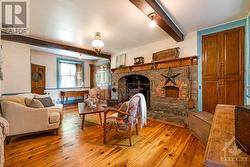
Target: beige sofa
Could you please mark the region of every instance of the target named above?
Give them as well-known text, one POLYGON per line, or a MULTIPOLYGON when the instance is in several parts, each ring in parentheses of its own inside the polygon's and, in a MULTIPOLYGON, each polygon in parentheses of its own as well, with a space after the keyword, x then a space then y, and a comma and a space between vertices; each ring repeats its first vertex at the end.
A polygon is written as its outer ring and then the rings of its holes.
POLYGON ((4 145, 5 137, 8 135, 9 131, 9 124, 0 114, 0 167, 3 167, 4 165, 4 145))
MULTIPOLYGON (((57 135, 58 133, 58 129, 61 122, 63 118, 63 114, 62 105, 58 105, 50 107, 44 108, 34 108, 28 107, 21 102, 17 101, 3 100, 1 100, 1 109, 3 117, 9 122, 10 129, 9 134, 7 137, 6 142, 9 143, 10 137, 21 135, 25 135, 30 134, 47 131, 54 131, 57 135)), ((18 100, 20 97, 21 101, 26 98, 32 98, 37 95, 33 94, 24 94, 22 95, 17 95, 15 98, 18 96, 18 100)))

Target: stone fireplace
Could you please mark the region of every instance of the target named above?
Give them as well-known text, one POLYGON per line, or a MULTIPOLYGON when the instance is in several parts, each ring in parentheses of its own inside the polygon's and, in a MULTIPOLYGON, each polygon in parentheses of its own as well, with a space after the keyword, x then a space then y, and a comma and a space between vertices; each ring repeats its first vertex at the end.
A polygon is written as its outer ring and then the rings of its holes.
POLYGON ((171 122, 177 124, 185 125, 186 123, 187 113, 190 111, 197 110, 198 92, 198 68, 197 64, 191 64, 187 66, 183 66, 171 67, 173 75, 180 74, 175 79, 175 84, 171 82, 166 83, 166 78, 162 75, 167 75, 169 71, 169 68, 144 70, 139 71, 135 70, 123 71, 121 72, 113 71, 112 76, 112 88, 118 91, 112 91, 112 98, 117 99, 121 102, 127 100, 134 94, 139 93, 143 93, 147 100, 148 106, 148 116, 153 119, 159 120, 165 122, 171 122), (194 109, 188 109, 188 105, 189 93, 192 89, 192 98, 194 102, 194 109), (189 72, 190 70, 190 76, 192 80, 190 88, 189 72))
POLYGON ((150 107, 150 81, 146 76, 140 75, 127 75, 129 76, 125 76, 119 79, 118 84, 118 100, 119 102, 123 102, 127 101, 134 95, 138 93, 142 93, 145 97, 148 107, 150 107))

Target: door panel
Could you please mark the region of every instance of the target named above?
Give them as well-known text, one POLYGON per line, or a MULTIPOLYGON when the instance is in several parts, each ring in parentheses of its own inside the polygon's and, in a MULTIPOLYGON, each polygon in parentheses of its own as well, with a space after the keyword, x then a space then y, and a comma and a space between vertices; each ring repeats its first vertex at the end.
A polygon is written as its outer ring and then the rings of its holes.
POLYGON ((203 76, 206 77, 217 77, 218 66, 219 52, 218 36, 216 35, 211 35, 204 38, 203 39, 203 76))
POLYGON ((240 49, 241 36, 240 29, 235 29, 237 30, 233 30, 225 32, 224 38, 225 44, 225 55, 224 53, 225 61, 225 74, 224 72, 225 77, 232 77, 241 75, 241 66, 242 62, 241 57, 241 47, 240 49))
POLYGON ((216 80, 212 81, 208 81, 206 79, 203 83, 203 87, 207 88, 205 90, 204 88, 203 95, 203 102, 204 102, 203 104, 205 111, 212 113, 214 113, 215 107, 217 105, 218 99, 217 92, 218 94, 218 89, 217 82, 216 80))
POLYGON ((240 84, 238 80, 228 80, 226 81, 225 82, 225 104, 236 105, 240 104, 241 102, 239 97, 241 96, 240 92, 239 88, 240 90, 240 84))
POLYGON ((203 65, 203 74, 202 78, 203 82, 203 111, 214 113, 215 108, 217 104, 243 105, 244 87, 244 27, 234 29, 225 31, 208 35, 202 37, 203 47, 203 55, 202 59, 203 65))

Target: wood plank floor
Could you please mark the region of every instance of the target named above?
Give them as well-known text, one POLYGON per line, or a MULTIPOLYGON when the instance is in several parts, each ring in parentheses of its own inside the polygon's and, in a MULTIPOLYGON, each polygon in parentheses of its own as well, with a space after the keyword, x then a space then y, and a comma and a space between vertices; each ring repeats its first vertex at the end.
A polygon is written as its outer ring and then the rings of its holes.
POLYGON ((81 166, 88 167, 117 166, 146 167, 163 166, 169 167, 173 166, 182 167, 190 166, 195 167, 203 166, 203 158, 205 150, 205 147, 186 129, 153 121, 149 121, 148 126, 139 131, 139 136, 134 134, 132 138, 133 146, 128 148, 128 141, 125 134, 110 132, 107 136, 107 145, 103 144, 103 133, 101 126, 99 125, 98 115, 94 116, 87 116, 84 132, 80 129, 81 121, 77 113, 77 108, 73 106, 66 109, 63 122, 60 129, 58 136, 47 134, 36 135, 14 139, 9 145, 5 146, 6 163, 5 167, 17 167, 21 166, 34 167, 45 167, 49 166, 58 167, 56 166, 75 167, 81 166))

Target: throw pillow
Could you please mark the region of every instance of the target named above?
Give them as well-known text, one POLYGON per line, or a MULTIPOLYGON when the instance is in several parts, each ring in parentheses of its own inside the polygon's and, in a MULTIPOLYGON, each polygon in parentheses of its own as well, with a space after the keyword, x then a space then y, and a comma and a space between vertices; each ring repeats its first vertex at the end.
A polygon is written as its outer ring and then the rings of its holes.
POLYGON ((26 98, 25 100, 26 106, 33 108, 44 108, 43 104, 38 100, 36 99, 32 99, 26 98))
POLYGON ((45 97, 43 98, 33 98, 37 100, 38 100, 42 103, 44 107, 49 107, 54 106, 54 104, 51 98, 52 97, 45 97))

